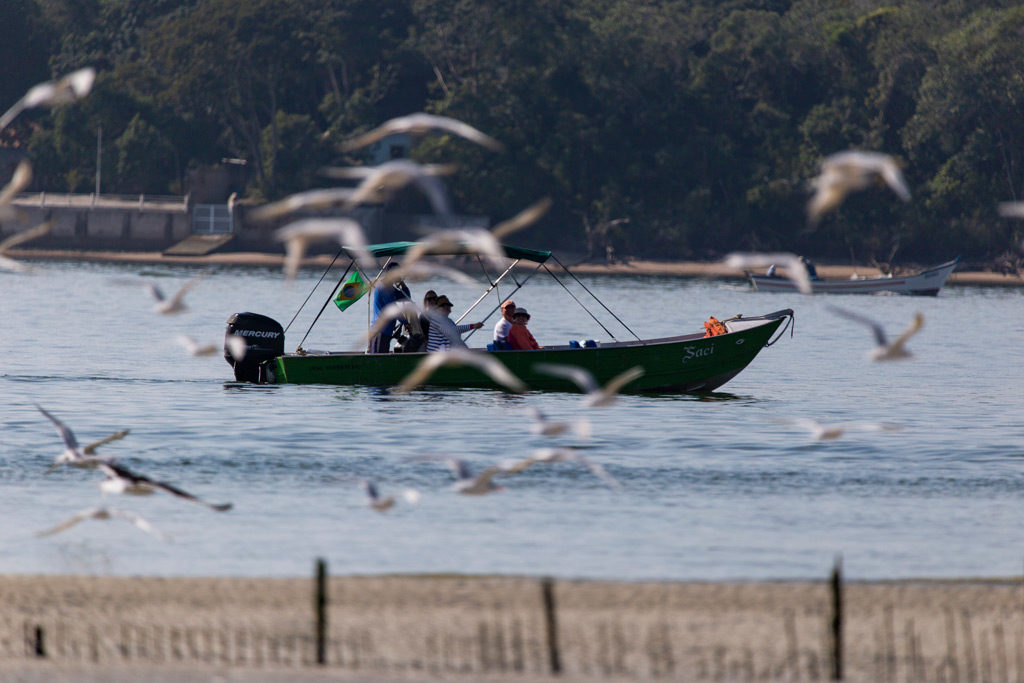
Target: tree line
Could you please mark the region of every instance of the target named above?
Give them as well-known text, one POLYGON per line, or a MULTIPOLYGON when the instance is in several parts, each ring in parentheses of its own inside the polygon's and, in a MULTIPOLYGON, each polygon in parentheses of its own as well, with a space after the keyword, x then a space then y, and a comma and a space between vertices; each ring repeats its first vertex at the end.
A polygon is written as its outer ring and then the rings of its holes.
POLYGON ((459 211, 507 218, 544 195, 555 201, 542 223, 517 238, 531 246, 603 249, 607 242, 620 254, 674 258, 716 258, 727 251, 780 249, 857 262, 892 258, 922 262, 961 256, 981 262, 1012 252, 1024 233, 1019 221, 999 217, 996 205, 1024 195, 1024 6, 1010 1, 908 0, 898 3, 849 0, 8 0, 0 5, 0 109, 35 83, 89 64, 101 72, 91 96, 75 106, 26 114, 0 138, 0 145, 25 149, 36 167, 35 188, 56 192, 90 191, 95 173, 97 128, 102 124, 104 192, 180 194, 187 169, 229 157, 247 160, 249 196, 268 200, 328 183, 317 171, 324 165, 360 162, 339 150, 341 141, 397 115, 426 111, 459 118, 502 141, 508 149, 499 155, 450 137, 426 136, 412 151, 416 160, 457 162, 461 170, 447 182, 459 211), (901 161, 914 199, 904 204, 883 187, 856 193, 812 230, 805 219, 808 185, 824 155, 851 148, 888 152, 901 161))

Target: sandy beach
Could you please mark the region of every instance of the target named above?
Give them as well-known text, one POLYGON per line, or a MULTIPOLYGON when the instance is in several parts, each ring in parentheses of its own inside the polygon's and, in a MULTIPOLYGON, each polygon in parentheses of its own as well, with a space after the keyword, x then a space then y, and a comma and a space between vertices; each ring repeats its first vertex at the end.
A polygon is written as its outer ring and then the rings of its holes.
MULTIPOLYGON (((0 598, 5 606, 0 629, 3 680, 131 680, 132 673, 145 672, 147 680, 437 680, 552 680, 552 647, 565 680, 828 680, 833 670, 832 595, 830 582, 653 582, 555 581, 550 586, 551 611, 546 610, 542 580, 522 577, 419 576, 333 577, 327 580, 326 666, 316 666, 314 579, 104 577, 0 575, 0 598)), ((842 661, 844 681, 1018 681, 1024 674, 1024 583, 1019 579, 999 580, 851 582, 842 587, 842 661)))
MULTIPOLYGON (((202 256, 180 256, 166 255, 160 252, 47 250, 23 249, 8 252, 14 258, 38 260, 77 260, 99 262, 144 263, 160 263, 190 265, 230 265, 260 267, 281 267, 284 255, 261 252, 218 252, 202 256)), ((613 264, 565 262, 577 273, 619 275, 656 275, 718 279, 744 279, 743 273, 716 263, 677 261, 632 260, 613 264)), ((1024 276, 976 270, 960 270, 951 275, 948 282, 953 284, 999 286, 1024 286, 1024 276)), ((852 276, 875 277, 881 274, 877 267, 821 264, 816 267, 821 278, 848 279, 852 276)), ((331 263, 331 256, 319 255, 304 259, 303 266, 324 268, 331 263)))

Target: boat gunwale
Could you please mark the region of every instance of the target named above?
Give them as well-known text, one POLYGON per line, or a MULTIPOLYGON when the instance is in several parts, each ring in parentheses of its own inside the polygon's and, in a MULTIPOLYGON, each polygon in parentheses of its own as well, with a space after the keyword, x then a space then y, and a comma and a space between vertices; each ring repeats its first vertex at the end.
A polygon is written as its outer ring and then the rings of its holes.
MULTIPOLYGON (((529 353, 539 351, 594 351, 605 349, 637 348, 641 347, 667 345, 712 338, 703 333, 698 332, 682 335, 639 340, 631 340, 603 343, 597 346, 576 348, 570 345, 545 346, 540 349, 516 349, 490 350, 478 347, 469 349, 472 351, 495 354, 506 354, 529 353)), ((361 357, 365 356, 374 358, 398 356, 405 357, 424 357, 432 352, 420 351, 405 353, 370 354, 363 351, 305 351, 301 353, 283 353, 278 358, 314 358, 361 357)), ((742 334, 751 330, 775 322, 779 317, 757 316, 748 318, 741 318, 744 322, 756 324, 713 337, 717 339, 723 339, 742 334)))

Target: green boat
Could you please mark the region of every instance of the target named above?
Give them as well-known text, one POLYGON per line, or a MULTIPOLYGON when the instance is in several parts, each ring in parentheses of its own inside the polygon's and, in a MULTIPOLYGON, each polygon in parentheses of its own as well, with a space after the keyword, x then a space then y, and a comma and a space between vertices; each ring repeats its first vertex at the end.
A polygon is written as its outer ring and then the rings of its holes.
MULTIPOLYGON (((741 372, 763 348, 774 343, 794 318, 791 308, 751 317, 738 316, 722 321, 727 333, 706 337, 704 331, 663 338, 549 346, 536 350, 476 350, 498 360, 531 390, 556 391, 581 391, 571 380, 544 372, 541 364, 582 367, 601 385, 632 367, 642 367, 645 373, 627 385, 625 392, 685 393, 714 391, 741 372)), ((240 361, 234 358, 226 342, 225 358, 233 367, 239 382, 351 385, 395 387, 427 357, 427 353, 306 352, 299 345, 294 352, 284 352, 284 329, 274 319, 254 313, 237 313, 229 318, 226 339, 239 336, 246 341, 246 352, 240 361)), ((553 260, 569 278, 576 277, 549 252, 504 246, 505 254, 512 262, 461 318, 474 309, 500 281, 524 262, 535 267, 506 298, 510 298, 542 268, 561 284, 560 278, 546 265, 553 260)), ((486 374, 468 365, 440 366, 426 381, 431 386, 467 388, 503 388, 486 374)), ((397 242, 369 246, 369 252, 376 258, 390 258, 405 254, 416 242, 397 242)), ((348 269, 332 291, 332 295, 344 282, 348 269)), ((463 254, 456 246, 445 254, 463 254)), ((607 312, 629 329, 605 306, 607 312)))

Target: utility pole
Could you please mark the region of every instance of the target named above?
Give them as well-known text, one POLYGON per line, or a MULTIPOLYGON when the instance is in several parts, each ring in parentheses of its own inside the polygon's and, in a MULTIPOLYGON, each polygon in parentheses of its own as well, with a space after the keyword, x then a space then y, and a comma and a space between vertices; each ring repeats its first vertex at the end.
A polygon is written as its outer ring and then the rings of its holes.
POLYGON ((102 137, 102 123, 98 124, 97 141, 96 171, 95 184, 95 196, 98 198, 100 194, 101 184, 101 159, 102 137))

